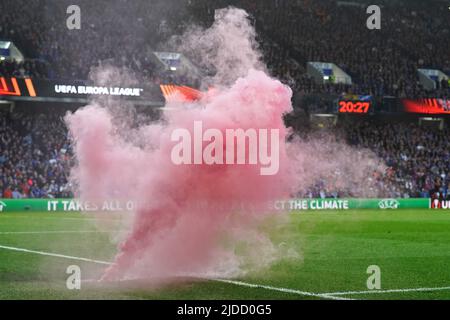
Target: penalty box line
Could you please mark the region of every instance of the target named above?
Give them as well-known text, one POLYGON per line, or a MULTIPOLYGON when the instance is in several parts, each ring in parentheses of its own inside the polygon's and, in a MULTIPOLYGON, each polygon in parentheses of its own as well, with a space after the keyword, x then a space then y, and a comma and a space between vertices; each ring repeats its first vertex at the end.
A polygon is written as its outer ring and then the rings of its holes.
MULTIPOLYGON (((287 293, 300 295, 305 296, 316 297, 325 299, 342 300, 353 300, 348 298, 340 297, 335 297, 330 294, 320 294, 309 292, 292 289, 276 287, 271 286, 254 284, 240 281, 229 280, 225 279, 204 278, 198 277, 194 277, 198 279, 219 282, 237 285, 252 288, 256 288, 287 293)), ((0 249, 2 249, 20 252, 31 253, 41 255, 67 259, 81 261, 90 262, 105 265, 111 265, 114 263, 110 262, 86 258, 72 256, 47 252, 14 247, 8 246, 0 245, 0 249)))

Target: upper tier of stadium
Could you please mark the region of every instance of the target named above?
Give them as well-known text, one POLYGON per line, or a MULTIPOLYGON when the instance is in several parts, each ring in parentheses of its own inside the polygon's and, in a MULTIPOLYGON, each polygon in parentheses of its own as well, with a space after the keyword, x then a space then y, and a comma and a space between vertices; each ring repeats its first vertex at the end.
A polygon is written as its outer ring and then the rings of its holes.
POLYGON ((320 93, 348 93, 366 95, 417 98, 450 98, 448 81, 438 82, 435 89, 425 89, 418 81, 417 68, 431 68, 441 70, 448 75, 450 71, 450 22, 447 8, 441 1, 379 1, 382 6, 382 30, 370 30, 365 27, 367 16, 363 8, 332 0, 268 1, 242 0, 200 0, 183 3, 174 0, 158 1, 134 0, 131 6, 128 1, 81 0, 76 3, 82 8, 83 29, 79 31, 68 30, 65 26, 67 16, 66 11, 71 1, 25 0, 1 0, 0 5, 0 39, 12 40, 25 54, 25 61, 20 63, 0 61, 0 76, 27 76, 50 79, 88 79, 91 68, 104 61, 110 61, 117 66, 123 66, 138 72, 138 76, 155 83, 167 82, 193 86, 195 80, 185 76, 179 77, 172 74, 158 72, 147 53, 165 48, 170 35, 180 34, 191 24, 209 26, 214 18, 214 10, 229 5, 234 5, 248 10, 257 30, 259 43, 271 73, 288 84, 299 94, 320 93), (334 63, 352 77, 352 85, 315 83, 306 72, 307 61, 323 61, 334 63))

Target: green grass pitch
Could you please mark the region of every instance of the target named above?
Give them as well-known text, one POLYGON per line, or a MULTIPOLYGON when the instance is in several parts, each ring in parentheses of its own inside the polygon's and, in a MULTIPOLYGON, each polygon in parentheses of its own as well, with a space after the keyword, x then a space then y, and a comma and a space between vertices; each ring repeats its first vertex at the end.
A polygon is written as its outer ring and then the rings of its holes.
POLYGON ((313 211, 291 214, 289 223, 272 232, 273 241, 299 248, 302 258, 278 261, 269 268, 236 280, 236 283, 226 283, 213 280, 196 280, 187 278, 175 284, 168 284, 155 288, 140 281, 109 284, 100 286, 96 282, 82 281, 81 290, 70 290, 66 289, 67 267, 74 264, 81 267, 83 279, 96 279, 106 266, 96 263, 9 249, 14 248, 106 261, 112 261, 115 251, 107 233, 98 233, 90 220, 81 214, 69 213, 0 213, 0 299, 331 299, 338 298, 361 299, 450 299, 450 212, 426 210, 351 210, 347 211, 313 211), (381 269, 381 291, 367 292, 367 267, 375 264, 381 269), (322 293, 332 293, 321 297, 322 293))

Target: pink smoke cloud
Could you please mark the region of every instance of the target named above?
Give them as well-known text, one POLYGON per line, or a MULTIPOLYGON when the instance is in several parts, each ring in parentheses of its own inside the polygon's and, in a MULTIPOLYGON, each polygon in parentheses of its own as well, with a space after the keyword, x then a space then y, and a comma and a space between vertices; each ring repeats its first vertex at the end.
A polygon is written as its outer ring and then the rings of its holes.
POLYGON ((243 10, 231 8, 220 12, 214 25, 208 30, 196 29, 184 37, 191 52, 201 52, 204 65, 213 65, 217 72, 213 80, 217 89, 196 102, 169 105, 171 111, 164 111, 164 122, 156 122, 127 130, 115 113, 117 106, 110 106, 100 102, 91 104, 65 117, 73 140, 77 163, 72 172, 71 178, 79 198, 84 201, 99 202, 110 199, 132 200, 137 203, 130 229, 119 247, 115 262, 104 274, 104 279, 165 278, 183 274, 230 276, 246 271, 249 261, 253 261, 253 267, 264 267, 277 258, 277 251, 266 235, 257 229, 259 222, 272 213, 268 204, 282 198, 287 198, 298 188, 304 188, 325 172, 332 172, 344 165, 345 180, 355 185, 374 167, 374 161, 359 161, 360 165, 355 164, 360 154, 341 148, 336 144, 315 155, 324 145, 302 142, 286 143, 289 132, 283 121, 283 115, 292 111, 290 88, 266 74, 256 47, 255 34, 243 10), (279 130, 279 171, 273 175, 260 175, 261 164, 230 165, 226 164, 175 165, 170 156, 175 143, 170 138, 174 130, 182 128, 193 134, 194 121, 201 121, 204 129, 216 129, 224 134, 227 129, 256 129, 279 130), (240 243, 247 243, 252 249, 243 256, 237 253, 236 246, 240 243), (348 153, 346 157, 340 156, 341 151, 348 153))
POLYGON ((282 114, 291 110, 291 90, 278 81, 272 79, 260 71, 251 70, 247 77, 239 79, 234 85, 211 96, 188 109, 183 108, 165 113, 166 125, 157 124, 141 127, 138 133, 147 139, 150 148, 139 148, 123 140, 114 127, 111 114, 104 108, 94 105, 86 107, 67 117, 67 122, 74 140, 78 164, 73 172, 80 198, 94 202, 119 196, 135 200, 139 203, 128 238, 120 246, 120 251, 115 264, 107 273, 107 277, 118 278, 130 276, 168 276, 180 273, 206 272, 217 267, 218 261, 233 260, 233 251, 222 247, 222 239, 227 233, 236 232, 237 228, 245 229, 245 225, 255 227, 255 221, 269 212, 267 203, 280 197, 288 197, 293 180, 289 172, 289 165, 284 146, 287 132, 282 119, 282 114), (175 165, 171 160, 171 151, 174 145, 170 138, 171 131, 182 127, 192 132, 193 123, 200 120, 206 128, 214 128, 223 132, 227 129, 246 129, 258 128, 279 130, 280 158, 280 170, 276 175, 262 176, 259 170, 260 165, 206 165, 175 165))

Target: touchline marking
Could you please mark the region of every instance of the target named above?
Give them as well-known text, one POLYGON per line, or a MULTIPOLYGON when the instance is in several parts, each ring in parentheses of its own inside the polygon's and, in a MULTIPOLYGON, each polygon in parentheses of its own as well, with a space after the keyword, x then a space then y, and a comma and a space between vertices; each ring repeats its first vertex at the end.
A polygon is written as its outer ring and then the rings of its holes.
POLYGON ((71 256, 59 254, 51 253, 40 251, 30 250, 26 249, 7 246, 0 245, 0 249, 12 250, 13 251, 24 252, 37 254, 47 256, 57 257, 62 258, 76 260, 90 262, 101 264, 110 265, 113 263, 104 261, 85 258, 71 256))
POLYGON ((121 219, 117 218, 109 218, 105 217, 103 218, 83 217, 43 217, 35 216, 37 217, 31 216, 10 215, 8 216, 0 215, 1 220, 2 219, 13 218, 32 219, 36 219, 43 220, 41 219, 61 220, 65 220, 86 221, 104 221, 102 220, 109 221, 122 221, 121 219))
POLYGON ((317 297, 326 299, 337 300, 354 300, 350 298, 336 297, 331 294, 323 293, 324 294, 319 293, 315 293, 303 291, 292 289, 276 287, 265 285, 261 285, 248 283, 240 281, 231 280, 223 279, 205 279, 207 280, 211 280, 219 282, 227 283, 252 288, 258 288, 281 292, 294 294, 306 296, 317 297))
MULTIPOLYGON (((219 282, 232 284, 241 286, 245 286, 251 288, 260 288, 268 290, 283 292, 306 296, 317 297, 326 299, 339 300, 352 300, 354 299, 339 297, 334 297, 329 294, 319 294, 303 291, 285 288, 274 287, 270 286, 253 284, 239 281, 229 280, 224 279, 204 278, 199 278, 199 279, 219 282)), ((0 249, 3 249, 21 252, 32 253, 47 256, 83 261, 106 265, 111 265, 114 263, 110 262, 79 257, 65 255, 27 249, 14 247, 0 245, 0 249)))
POLYGON ((71 233, 102 233, 117 232, 121 232, 119 231, 113 231, 115 230, 110 231, 106 231, 90 230, 92 231, 86 230, 79 231, 75 230, 68 230, 66 231, 20 231, 4 232, 0 232, 0 235, 17 234, 57 234, 64 233, 62 234, 71 233))
POLYGON ((360 291, 356 291, 338 292, 322 293, 325 295, 331 295, 335 296, 348 295, 371 294, 395 293, 417 292, 419 292, 424 291, 422 292, 431 291, 439 291, 450 290, 450 286, 446 286, 448 287, 439 287, 425 288, 427 287, 421 288, 417 288, 397 289, 375 290, 360 291))

